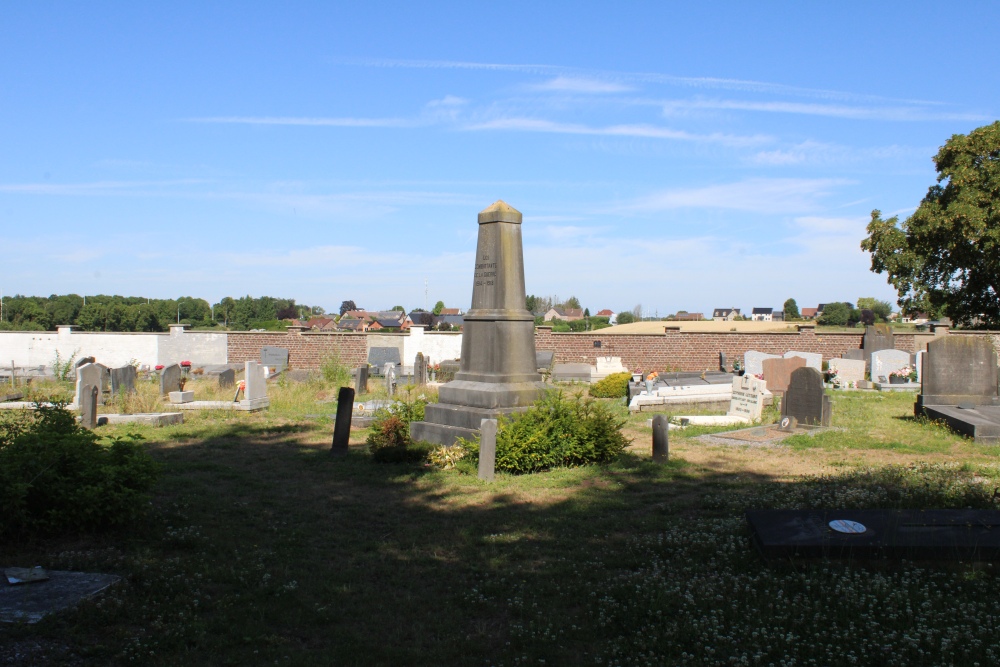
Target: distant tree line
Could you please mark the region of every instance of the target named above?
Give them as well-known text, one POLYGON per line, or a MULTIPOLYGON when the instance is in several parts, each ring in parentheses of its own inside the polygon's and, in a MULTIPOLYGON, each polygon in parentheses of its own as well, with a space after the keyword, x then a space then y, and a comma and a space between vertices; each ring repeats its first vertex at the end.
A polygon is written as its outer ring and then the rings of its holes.
POLYGON ((158 299, 101 295, 83 297, 74 294, 43 297, 17 295, 3 299, 0 330, 54 330, 58 325, 67 324, 75 325, 86 331, 129 332, 164 332, 173 323, 191 324, 193 328, 207 328, 224 327, 231 330, 265 329, 283 330, 282 320, 310 317, 326 313, 322 307, 312 307, 296 303, 295 299, 245 296, 237 299, 227 296, 214 305, 203 299, 187 296, 171 299, 158 299))

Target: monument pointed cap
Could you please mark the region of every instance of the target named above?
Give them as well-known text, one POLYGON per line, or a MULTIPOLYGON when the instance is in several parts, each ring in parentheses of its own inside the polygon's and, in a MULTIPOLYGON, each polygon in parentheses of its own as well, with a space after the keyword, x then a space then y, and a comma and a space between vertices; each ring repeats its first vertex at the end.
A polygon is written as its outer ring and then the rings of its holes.
POLYGON ((502 200, 498 200, 478 214, 478 220, 479 224, 495 222, 502 222, 522 224, 522 214, 502 200))

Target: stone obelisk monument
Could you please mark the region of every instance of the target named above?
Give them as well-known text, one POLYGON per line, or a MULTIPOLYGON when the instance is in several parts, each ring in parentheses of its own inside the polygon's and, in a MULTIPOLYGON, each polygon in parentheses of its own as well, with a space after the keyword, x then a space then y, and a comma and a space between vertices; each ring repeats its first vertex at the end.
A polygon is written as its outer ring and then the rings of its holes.
POLYGON ((479 228, 471 309, 465 314, 460 369, 454 380, 440 387, 439 403, 426 406, 425 421, 411 423, 411 438, 449 446, 459 437, 474 438, 483 419, 493 419, 500 415, 524 410, 536 400, 545 386, 537 372, 534 339, 534 319, 526 305, 521 228, 522 214, 502 201, 498 201, 478 214, 479 228))

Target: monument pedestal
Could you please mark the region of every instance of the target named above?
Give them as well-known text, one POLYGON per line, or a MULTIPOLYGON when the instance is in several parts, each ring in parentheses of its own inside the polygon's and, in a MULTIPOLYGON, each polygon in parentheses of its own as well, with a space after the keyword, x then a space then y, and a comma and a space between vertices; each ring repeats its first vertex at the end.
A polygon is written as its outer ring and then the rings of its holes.
POLYGON ((501 200, 480 213, 472 308, 465 316, 460 367, 454 381, 444 384, 439 391, 439 403, 426 406, 424 421, 411 423, 411 436, 413 440, 450 445, 459 437, 474 438, 478 432, 483 419, 495 419, 503 415, 525 410, 536 401, 545 386, 537 369, 534 341, 534 317, 526 310, 521 232, 522 215, 501 200))

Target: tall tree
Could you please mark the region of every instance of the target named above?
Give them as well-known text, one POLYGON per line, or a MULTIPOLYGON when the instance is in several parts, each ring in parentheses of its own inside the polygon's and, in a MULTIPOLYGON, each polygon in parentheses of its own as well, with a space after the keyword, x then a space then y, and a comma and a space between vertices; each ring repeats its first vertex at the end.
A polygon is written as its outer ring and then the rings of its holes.
POLYGON ((785 320, 793 320, 800 319, 801 315, 795 299, 793 298, 788 298, 783 305, 783 311, 785 320))
POLYGON ((432 313, 436 316, 441 314, 442 310, 446 307, 444 302, 439 300, 435 304, 432 313))
POLYGON ((358 310, 358 308, 353 300, 346 300, 341 303, 339 313, 341 317, 348 311, 358 310))
POLYGON ((937 316, 943 312, 955 322, 968 325, 976 321, 990 328, 1000 326, 1000 205, 1000 125, 998 121, 973 131, 968 135, 953 134, 933 159, 939 176, 915 212, 900 224, 897 215, 883 220, 880 210, 874 210, 861 247, 872 255, 872 272, 887 274, 889 283, 897 289, 900 307, 908 311, 925 311, 937 316))

